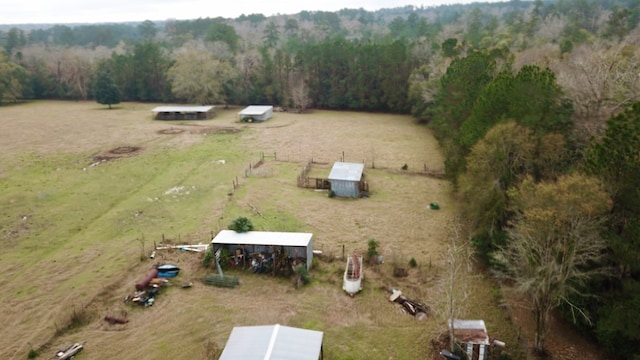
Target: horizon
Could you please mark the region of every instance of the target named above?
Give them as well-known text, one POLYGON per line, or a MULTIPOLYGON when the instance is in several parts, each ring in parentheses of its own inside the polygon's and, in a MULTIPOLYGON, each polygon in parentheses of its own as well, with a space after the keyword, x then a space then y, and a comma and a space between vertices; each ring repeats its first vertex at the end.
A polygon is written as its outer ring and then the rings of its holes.
POLYGON ((243 15, 261 14, 267 17, 298 14, 303 11, 320 11, 335 12, 345 9, 362 9, 373 12, 381 10, 412 6, 416 8, 426 8, 447 5, 466 5, 474 3, 506 2, 502 0, 423 0, 417 3, 405 0, 334 0, 326 1, 321 4, 307 0, 283 1, 276 4, 256 3, 250 0, 237 0, 232 3, 213 6, 204 0, 190 0, 178 3, 170 0, 146 0, 138 1, 133 4, 124 0, 113 0, 108 3, 95 0, 63 0, 53 3, 48 0, 26 0, 22 2, 6 5, 0 13, 0 26, 59 25, 111 24, 122 23, 138 23, 148 20, 155 22, 164 22, 170 20, 194 20, 200 18, 216 18, 235 19, 243 15))

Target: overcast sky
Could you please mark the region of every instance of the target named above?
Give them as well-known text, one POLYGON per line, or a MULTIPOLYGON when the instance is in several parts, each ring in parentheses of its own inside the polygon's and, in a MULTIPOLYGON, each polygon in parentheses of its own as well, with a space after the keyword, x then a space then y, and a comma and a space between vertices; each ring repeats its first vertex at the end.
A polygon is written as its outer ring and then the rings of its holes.
POLYGON ((391 8, 409 5, 429 7, 444 4, 477 2, 479 0, 270 0, 143 0, 0 0, 0 24, 55 23, 88 23, 142 21, 146 20, 159 21, 170 19, 180 20, 213 17, 235 18, 243 14, 261 14, 268 16, 279 14, 294 14, 304 10, 313 11, 335 11, 345 8, 362 8, 372 11, 384 8, 391 8))

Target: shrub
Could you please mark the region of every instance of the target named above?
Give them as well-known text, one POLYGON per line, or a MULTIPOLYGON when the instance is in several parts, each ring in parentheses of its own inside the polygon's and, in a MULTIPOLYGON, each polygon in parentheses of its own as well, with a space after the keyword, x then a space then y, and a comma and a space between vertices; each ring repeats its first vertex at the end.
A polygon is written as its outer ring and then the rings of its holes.
POLYGON ((379 254, 377 250, 378 244, 378 242, 374 239, 370 239, 368 242, 368 249, 366 255, 366 261, 369 263, 373 263, 376 259, 379 254))
POLYGON ((403 170, 408 170, 408 165, 406 163, 401 167, 402 169, 403 170))
POLYGON ((233 230, 240 233, 251 231, 255 228, 254 227, 250 219, 249 219, 245 217, 238 217, 231 222, 228 227, 231 230, 233 230))
POLYGON ((205 252, 205 255, 203 261, 203 266, 205 267, 209 267, 211 264, 214 258, 214 252, 213 248, 211 248, 205 252))
POLYGON ((295 274, 296 272, 297 276, 296 286, 300 287, 299 286, 308 284, 311 280, 308 270, 305 264, 298 264, 295 269, 295 274))
POLYGON ((331 198, 335 197, 335 192, 332 190, 330 190, 328 194, 328 197, 331 198))
POLYGON ((417 263, 415 259, 415 258, 412 257, 409 262, 409 266, 412 268, 413 268, 417 267, 417 263))

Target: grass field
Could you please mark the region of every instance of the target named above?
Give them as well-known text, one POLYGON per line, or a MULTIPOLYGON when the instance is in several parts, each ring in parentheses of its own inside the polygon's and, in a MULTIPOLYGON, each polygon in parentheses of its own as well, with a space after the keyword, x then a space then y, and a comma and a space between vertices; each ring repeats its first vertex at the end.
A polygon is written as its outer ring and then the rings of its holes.
MULTIPOLYGON (((444 311, 446 269, 444 258, 456 208, 448 181, 426 176, 423 169, 441 169, 443 160, 430 131, 407 116, 323 111, 306 114, 275 113, 268 122, 247 124, 237 122, 238 108, 220 109, 213 120, 173 122, 151 120, 151 104, 123 103, 110 111, 93 102, 53 102, 45 101, 0 107, 0 265, 0 300, 3 305, 0 359, 25 359, 31 350, 48 359, 58 347, 75 342, 86 344, 80 359, 209 359, 213 347, 223 348, 233 326, 275 323, 324 331, 324 359, 424 359, 430 356, 431 340, 446 329, 444 311), (205 286, 201 280, 214 270, 201 267, 203 254, 160 250, 155 261, 147 258, 155 242, 204 243, 237 216, 249 216, 257 230, 313 232, 315 248, 323 251, 324 257, 313 265, 311 284, 297 290, 290 280, 238 271, 240 285, 232 290, 205 286), (372 196, 361 199, 329 199, 326 193, 296 187, 296 176, 309 159, 316 161, 312 176, 327 176, 333 161, 364 162, 372 196), (153 307, 145 308, 123 303, 123 298, 134 291, 134 285, 157 261, 171 261, 183 270, 159 296, 153 307), (343 251, 365 253, 369 239, 375 239, 386 262, 378 267, 365 267, 365 289, 352 299, 342 291, 343 251), (434 310, 428 319, 419 322, 390 301, 383 287, 400 289, 407 297, 426 303, 434 310), (412 257, 419 264, 404 278, 392 277, 393 264, 406 266, 412 257), (103 320, 106 315, 125 316, 130 322, 113 326, 103 320), (270 155, 260 167, 247 171, 263 154, 270 155), (429 210, 430 202, 440 203, 440 211, 429 210), (182 289, 183 282, 193 282, 192 288, 182 289)), ((479 272, 465 274, 469 297, 460 316, 485 320, 491 336, 516 345, 516 335, 491 281, 479 272)))

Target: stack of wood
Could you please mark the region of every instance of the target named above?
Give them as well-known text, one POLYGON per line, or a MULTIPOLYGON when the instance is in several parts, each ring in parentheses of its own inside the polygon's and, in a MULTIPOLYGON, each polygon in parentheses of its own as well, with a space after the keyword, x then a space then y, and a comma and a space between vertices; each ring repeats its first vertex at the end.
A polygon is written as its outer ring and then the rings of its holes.
POLYGON ((401 291, 395 290, 390 297, 389 300, 393 302, 399 303, 403 307, 403 311, 416 317, 417 319, 422 320, 426 318, 430 310, 430 308, 424 304, 410 299, 403 295, 401 291))

